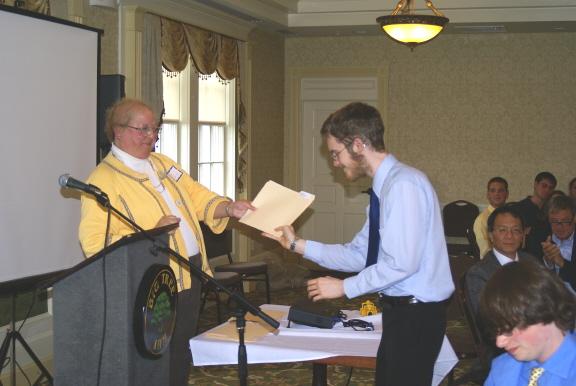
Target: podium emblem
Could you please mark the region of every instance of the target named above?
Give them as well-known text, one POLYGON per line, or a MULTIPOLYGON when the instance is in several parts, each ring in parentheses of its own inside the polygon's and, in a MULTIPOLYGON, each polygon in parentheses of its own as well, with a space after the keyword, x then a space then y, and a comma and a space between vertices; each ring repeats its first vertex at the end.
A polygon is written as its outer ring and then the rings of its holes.
POLYGON ((176 278, 170 266, 159 264, 154 264, 146 271, 139 286, 134 309, 134 323, 135 343, 141 355, 148 357, 159 357, 168 349, 175 325, 176 319, 177 294, 178 292, 176 278))

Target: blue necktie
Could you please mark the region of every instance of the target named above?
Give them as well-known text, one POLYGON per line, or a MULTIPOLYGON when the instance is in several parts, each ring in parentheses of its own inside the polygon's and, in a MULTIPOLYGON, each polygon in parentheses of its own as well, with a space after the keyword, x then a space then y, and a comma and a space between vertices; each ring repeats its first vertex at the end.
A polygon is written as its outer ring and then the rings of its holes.
POLYGON ((371 188, 367 190, 370 195, 369 220, 369 231, 368 250, 366 263, 366 267, 373 265, 377 262, 379 246, 380 242, 379 225, 380 221, 380 206, 378 198, 374 192, 371 188))

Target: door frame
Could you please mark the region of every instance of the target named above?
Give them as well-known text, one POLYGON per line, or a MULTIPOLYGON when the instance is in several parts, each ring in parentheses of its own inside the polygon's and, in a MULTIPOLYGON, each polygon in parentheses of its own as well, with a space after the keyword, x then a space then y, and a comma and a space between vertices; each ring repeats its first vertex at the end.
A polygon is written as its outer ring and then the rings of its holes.
MULTIPOLYGON (((302 167, 301 163, 302 151, 302 132, 301 121, 302 117, 301 86, 302 80, 306 78, 328 78, 341 77, 345 78, 362 77, 376 77, 378 84, 378 108, 382 116, 385 127, 387 122, 388 88, 389 65, 386 63, 379 67, 326 68, 322 67, 293 68, 288 70, 287 83, 287 105, 285 109, 284 140, 286 147, 283 160, 284 168, 283 172, 285 185, 297 191, 301 190, 302 182, 302 167)), ((384 141, 388 144, 388 131, 385 130, 384 141)))

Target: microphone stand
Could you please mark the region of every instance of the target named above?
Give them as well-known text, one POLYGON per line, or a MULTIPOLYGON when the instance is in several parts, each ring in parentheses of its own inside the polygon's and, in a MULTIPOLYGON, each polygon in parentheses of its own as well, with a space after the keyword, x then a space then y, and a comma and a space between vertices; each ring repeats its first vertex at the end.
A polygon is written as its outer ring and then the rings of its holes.
POLYGON ((140 232, 153 243, 152 251, 153 255, 160 251, 176 257, 179 263, 189 266, 191 271, 196 277, 204 282, 209 282, 217 288, 228 295, 237 305, 236 318, 236 328, 238 332, 239 341, 238 354, 238 371, 240 386, 247 386, 248 368, 247 355, 245 343, 245 328, 246 324, 245 313, 249 312, 258 317, 273 328, 275 330, 279 328, 279 322, 274 319, 252 304, 243 296, 235 292, 231 291, 193 264, 189 264, 188 260, 172 249, 162 241, 158 240, 147 231, 118 210, 111 203, 105 191, 99 194, 93 194, 98 203, 107 209, 113 212, 140 232))

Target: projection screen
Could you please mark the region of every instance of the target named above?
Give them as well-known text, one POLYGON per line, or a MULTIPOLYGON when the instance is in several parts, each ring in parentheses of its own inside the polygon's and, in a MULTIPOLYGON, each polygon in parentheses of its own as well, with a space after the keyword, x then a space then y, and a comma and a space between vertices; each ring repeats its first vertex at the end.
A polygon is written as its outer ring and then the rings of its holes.
POLYGON ((0 155, 0 177, 2 186, 0 196, 0 283, 24 277, 56 271, 70 267, 83 260, 77 234, 80 211, 80 202, 77 195, 69 198, 70 193, 61 191, 57 178, 66 172, 78 179, 85 179, 96 164, 97 108, 97 89, 99 70, 99 47, 100 31, 48 17, 34 17, 25 12, 2 6, 0 10, 0 118, 2 133, 0 155))

